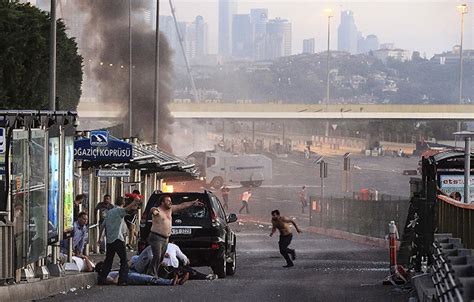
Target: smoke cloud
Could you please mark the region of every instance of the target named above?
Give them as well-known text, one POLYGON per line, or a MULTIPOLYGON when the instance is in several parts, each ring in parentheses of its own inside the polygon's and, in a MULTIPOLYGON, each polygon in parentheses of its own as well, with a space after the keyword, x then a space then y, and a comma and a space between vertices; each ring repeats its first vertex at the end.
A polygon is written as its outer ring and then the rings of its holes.
MULTIPOLYGON (((129 0, 83 0, 75 2, 79 9, 89 16, 83 31, 83 44, 82 51, 87 60, 92 60, 92 66, 88 71, 92 74, 88 75, 97 81, 98 97, 104 102, 114 103, 121 108, 126 108, 128 118, 129 87, 129 0)), ((152 11, 151 1, 141 0, 133 0, 132 5, 132 84, 133 115, 132 135, 149 142, 153 139, 155 64, 155 34, 150 25, 143 21, 146 14, 152 11)), ((171 60, 173 53, 164 35, 160 32, 160 54, 159 117, 158 128, 159 138, 158 145, 171 153, 171 146, 168 142, 172 131, 170 126, 173 122, 168 106, 172 96, 173 69, 171 60)), ((128 135, 128 120, 123 120, 124 129, 128 135)))

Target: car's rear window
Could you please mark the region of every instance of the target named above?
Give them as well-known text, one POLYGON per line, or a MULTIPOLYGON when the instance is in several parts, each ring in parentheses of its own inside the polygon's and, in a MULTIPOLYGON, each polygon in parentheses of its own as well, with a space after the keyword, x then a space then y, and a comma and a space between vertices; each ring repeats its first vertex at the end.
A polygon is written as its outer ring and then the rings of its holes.
MULTIPOLYGON (((173 217, 186 218, 196 218, 194 219, 208 218, 210 217, 209 213, 208 202, 207 198, 205 194, 193 193, 176 193, 170 194, 172 201, 172 205, 176 205, 180 204, 184 202, 193 201, 197 199, 205 204, 201 207, 195 206, 191 207, 173 214, 173 217)), ((155 199, 159 201, 159 198, 155 199)))

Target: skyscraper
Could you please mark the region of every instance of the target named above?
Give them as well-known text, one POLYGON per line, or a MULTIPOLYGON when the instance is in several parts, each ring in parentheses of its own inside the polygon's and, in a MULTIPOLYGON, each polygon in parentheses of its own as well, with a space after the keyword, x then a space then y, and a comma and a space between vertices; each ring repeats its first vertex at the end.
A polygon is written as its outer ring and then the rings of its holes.
MULTIPOLYGON (((193 22, 178 22, 178 27, 182 38, 183 46, 185 52, 188 60, 190 59, 208 54, 208 27, 202 16, 197 16, 193 22)), ((173 17, 169 16, 160 16, 159 20, 160 24, 160 31, 164 33, 168 41, 170 46, 175 52, 175 59, 177 64, 184 64, 184 59, 175 26, 173 17)))
POLYGON ((233 16, 237 11, 237 4, 235 0, 219 0, 218 10, 219 16, 218 41, 218 53, 222 55, 230 55, 232 50, 232 26, 233 16))
POLYGON ((268 19, 268 9, 262 8, 257 9, 251 9, 250 13, 250 17, 252 26, 253 55, 253 59, 257 60, 261 60, 265 58, 265 41, 268 19))
POLYGON ((195 20, 193 24, 195 29, 195 40, 196 56, 200 56, 209 54, 208 53, 208 27, 207 23, 204 22, 204 18, 200 15, 195 18, 195 20))
POLYGON ((277 18, 268 21, 267 25, 266 44, 266 59, 272 59, 284 56, 288 56, 291 55, 292 49, 292 24, 288 20, 277 18))
POLYGON ((245 58, 251 58, 253 51, 252 46, 253 42, 251 20, 249 14, 237 14, 233 16, 232 44, 232 55, 236 57, 245 58))
POLYGON ((341 11, 341 22, 338 28, 338 51, 345 51, 353 54, 357 53, 358 39, 358 31, 354 19, 353 12, 349 10, 341 11))
POLYGON ((367 52, 373 51, 379 49, 379 41, 377 36, 372 34, 366 37, 365 44, 365 48, 367 52))
POLYGON ((314 54, 315 52, 315 39, 313 38, 309 39, 304 39, 303 42, 303 53, 308 54, 314 54))

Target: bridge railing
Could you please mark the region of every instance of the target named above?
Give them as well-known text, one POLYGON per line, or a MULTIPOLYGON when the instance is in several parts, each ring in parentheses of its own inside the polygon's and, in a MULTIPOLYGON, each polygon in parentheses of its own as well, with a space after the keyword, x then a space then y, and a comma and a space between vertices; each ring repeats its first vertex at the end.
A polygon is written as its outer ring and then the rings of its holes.
POLYGON ((315 196, 311 196, 311 226, 327 229, 331 229, 372 237, 384 239, 388 231, 388 223, 393 220, 401 228, 405 223, 408 211, 409 203, 409 199, 400 199, 397 197, 390 200, 361 200, 354 198, 328 198, 321 200, 315 196))
POLYGON ((467 204, 458 202, 451 198, 443 195, 437 195, 437 211, 438 233, 452 233, 453 237, 461 238, 462 241, 467 248, 474 249, 474 204, 467 204))

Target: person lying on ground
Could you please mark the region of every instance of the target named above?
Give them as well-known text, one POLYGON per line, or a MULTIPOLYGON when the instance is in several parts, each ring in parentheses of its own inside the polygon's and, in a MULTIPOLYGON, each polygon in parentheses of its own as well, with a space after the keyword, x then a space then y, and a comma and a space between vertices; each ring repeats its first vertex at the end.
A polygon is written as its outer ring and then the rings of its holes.
MULTIPOLYGON (((144 274, 138 273, 130 269, 127 276, 127 285, 144 285, 167 286, 181 285, 186 282, 188 278, 184 275, 181 279, 177 274, 171 279, 165 279, 152 276, 144 274)), ((119 271, 110 271, 107 276, 105 283, 110 285, 112 284, 117 285, 119 281, 119 271)), ((103 274, 103 262, 99 262, 96 266, 96 270, 99 274, 103 274)))
MULTIPOLYGON (((169 243, 165 255, 164 259, 158 275, 162 278, 173 278, 175 275, 182 276, 189 272, 189 280, 212 280, 217 279, 217 275, 211 274, 206 275, 194 269, 189 266, 189 260, 184 253, 180 250, 178 246, 172 243, 169 243), (180 260, 186 265, 180 267, 180 260)), ((130 261, 130 270, 139 273, 146 273, 153 257, 152 248, 149 246, 144 249, 140 255, 132 257, 130 261)))
POLYGON ((190 262, 186 255, 182 252, 178 245, 171 242, 168 245, 163 262, 161 267, 163 275, 161 276, 165 276, 168 274, 175 274, 182 275, 189 272, 189 280, 213 280, 217 279, 217 275, 213 274, 204 274, 196 270, 189 266, 190 262))

